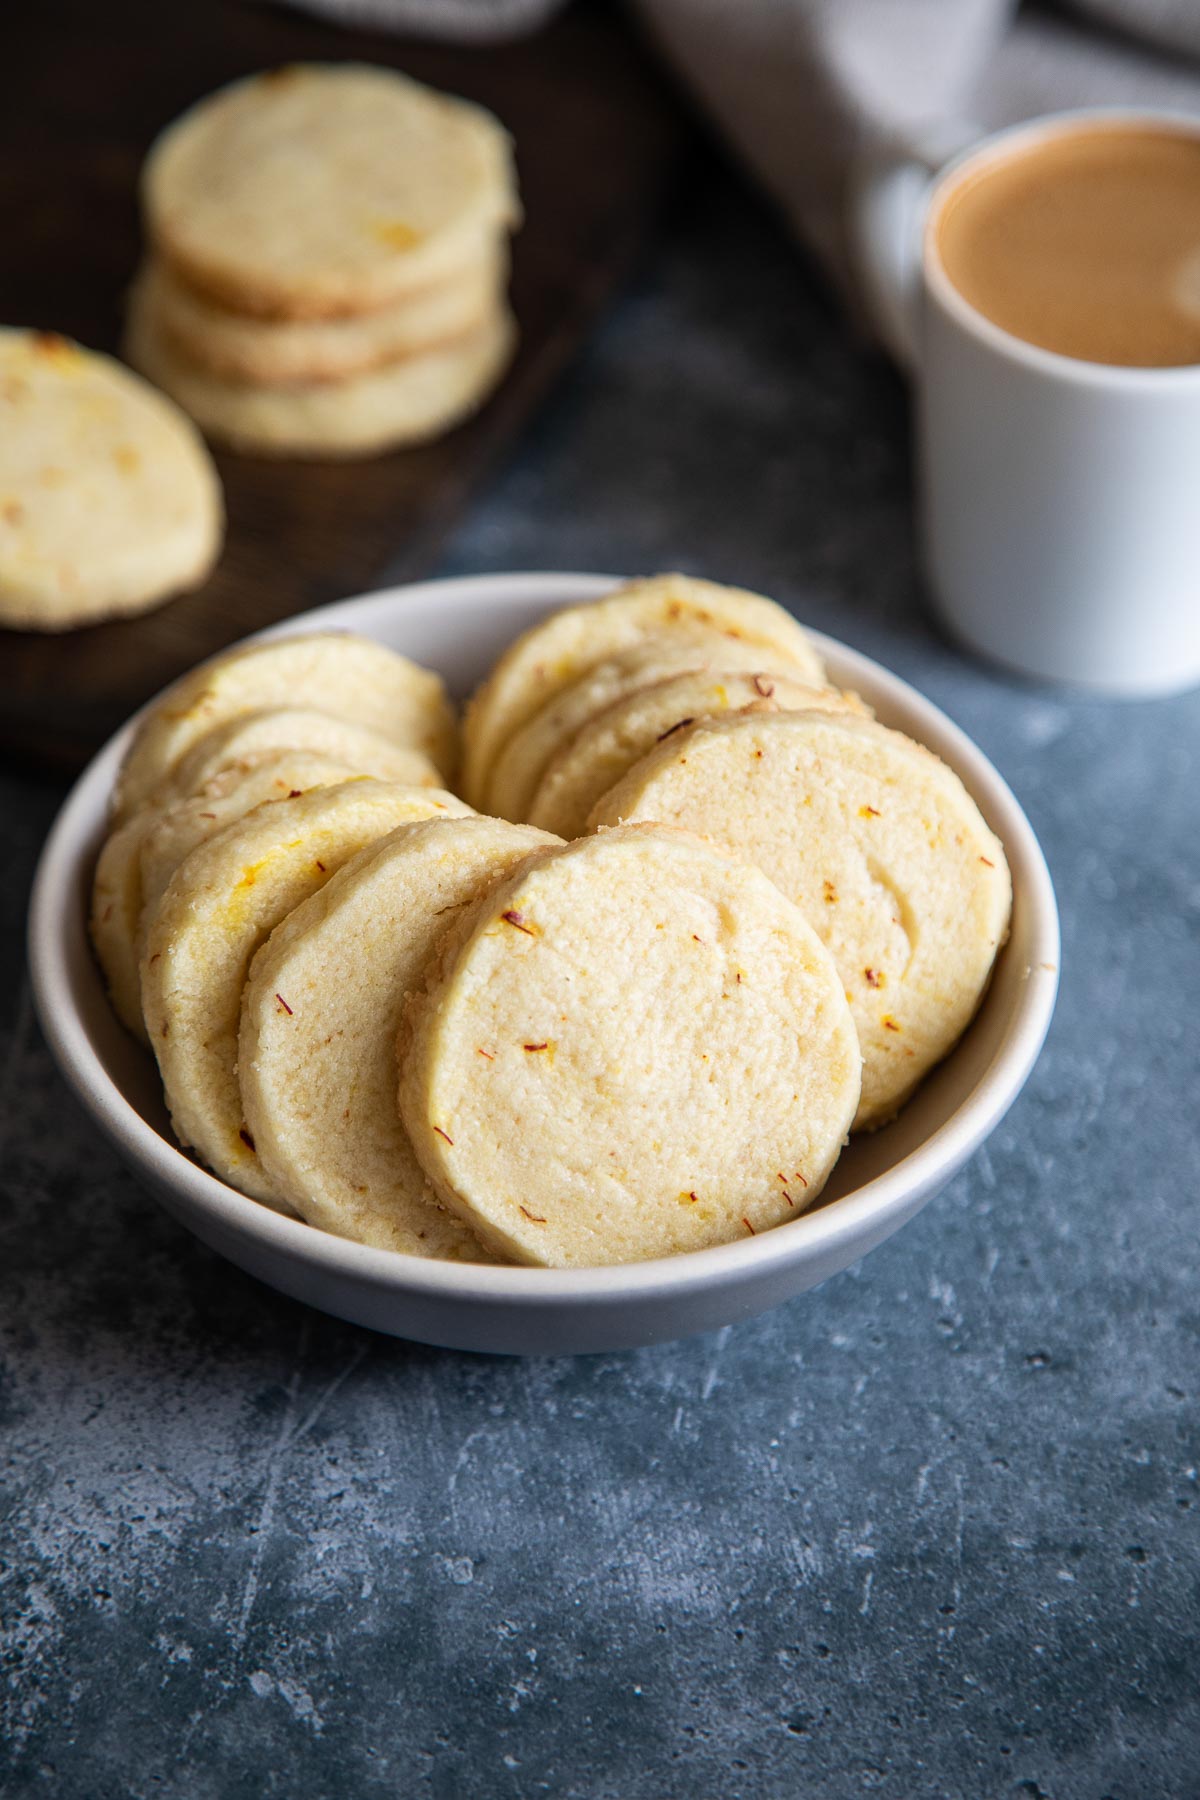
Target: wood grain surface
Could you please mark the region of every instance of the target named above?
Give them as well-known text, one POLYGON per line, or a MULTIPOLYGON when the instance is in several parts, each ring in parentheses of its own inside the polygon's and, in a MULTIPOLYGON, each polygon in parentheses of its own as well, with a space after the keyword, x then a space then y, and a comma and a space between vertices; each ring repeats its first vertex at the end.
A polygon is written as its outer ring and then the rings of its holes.
POLYGON ((228 510, 228 544, 206 586, 146 614, 55 636, 0 631, 0 750, 68 766, 83 759, 134 707, 194 661, 277 619, 368 587, 386 565, 406 577, 427 568, 445 532, 571 358, 638 251, 683 161, 690 134, 681 111, 615 9, 576 6, 538 35, 501 47, 463 48, 338 29, 279 9, 217 0, 177 6, 151 0, 56 0, 16 7, 6 21, 0 133, 0 209, 7 237, 0 265, 0 321, 63 331, 90 346, 113 351, 119 340, 123 299, 141 245, 135 186, 144 152, 160 128, 201 95, 244 73, 292 60, 364 60, 388 64, 491 107, 514 135, 527 222, 514 246, 513 300, 521 331, 521 349, 506 380, 481 414, 435 444, 353 463, 289 463, 218 453, 228 510))

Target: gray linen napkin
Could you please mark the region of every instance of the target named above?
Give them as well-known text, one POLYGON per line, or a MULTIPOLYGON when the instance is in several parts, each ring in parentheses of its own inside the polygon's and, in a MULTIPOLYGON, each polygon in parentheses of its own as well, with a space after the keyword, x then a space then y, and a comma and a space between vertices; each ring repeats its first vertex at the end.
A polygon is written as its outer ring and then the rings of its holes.
MULTIPOLYGON (((952 147, 1002 125, 1062 108, 1103 104, 1153 104, 1200 112, 1200 0, 1076 0, 1070 11, 1018 5, 1018 0, 631 0, 655 41, 743 159, 778 201, 794 227, 845 283, 853 285, 846 230, 847 184, 858 161, 887 143, 952 147)), ((498 39, 530 31, 556 10, 561 0, 297 0, 305 9, 352 22, 445 38, 498 39)))

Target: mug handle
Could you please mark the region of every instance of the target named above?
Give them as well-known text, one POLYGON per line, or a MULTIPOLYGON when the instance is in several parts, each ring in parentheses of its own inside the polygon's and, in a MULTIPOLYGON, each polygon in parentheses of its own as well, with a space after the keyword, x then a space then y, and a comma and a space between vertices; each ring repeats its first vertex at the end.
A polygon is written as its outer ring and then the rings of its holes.
POLYGON ((973 128, 960 126, 947 133, 878 149, 861 161, 851 178, 849 209, 851 251, 870 316, 886 348, 905 371, 915 372, 919 355, 918 310, 923 224, 932 181, 944 165, 984 135, 973 128))

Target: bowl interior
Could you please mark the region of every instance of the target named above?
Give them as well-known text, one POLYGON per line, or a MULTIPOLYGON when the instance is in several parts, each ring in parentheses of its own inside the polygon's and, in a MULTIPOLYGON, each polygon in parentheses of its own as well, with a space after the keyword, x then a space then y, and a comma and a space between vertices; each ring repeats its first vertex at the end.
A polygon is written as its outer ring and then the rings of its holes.
MULTIPOLYGON (((950 1057, 932 1073, 893 1123, 848 1145, 816 1207, 758 1241, 811 1238, 857 1198, 879 1187, 896 1204, 913 1185, 930 1185, 930 1168, 952 1134, 964 1155, 999 1119, 1027 1075, 1049 1024, 1057 984, 1058 928, 1052 887, 1035 838, 1017 803, 991 764, 944 715, 878 664, 815 633, 833 681, 858 691, 882 720, 923 741, 956 769, 1010 855, 1014 886, 1013 927, 978 1015, 950 1057)), ((130 1148, 130 1110, 164 1142, 156 1151, 161 1175, 163 1149, 194 1191, 199 1170, 173 1144, 153 1058, 126 1034, 111 1012, 86 936, 88 895, 114 777, 135 722, 131 721, 90 764, 63 809, 42 862, 31 925, 31 954, 43 1020, 60 1063, 91 1110, 130 1148)), ((260 635, 270 638, 316 628, 359 630, 441 672, 456 696, 467 694, 513 637, 550 609, 602 593, 614 583, 610 577, 519 575, 420 584, 326 607, 260 635)), ((315 1258, 332 1252, 335 1241, 222 1189, 234 1206, 306 1235, 315 1258)), ((529 1272, 487 1270, 488 1285, 529 1272)), ((694 1255, 706 1257, 755 1249, 747 1244, 694 1255)))

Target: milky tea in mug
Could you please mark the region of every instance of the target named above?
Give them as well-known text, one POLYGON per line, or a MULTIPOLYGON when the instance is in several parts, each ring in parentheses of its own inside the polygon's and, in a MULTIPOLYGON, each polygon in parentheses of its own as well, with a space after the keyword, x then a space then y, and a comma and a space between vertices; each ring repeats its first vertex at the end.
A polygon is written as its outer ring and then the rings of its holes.
POLYGON ((1025 342, 1073 358, 1106 365, 1163 368, 1200 364, 1200 140, 1180 132, 1137 125, 1098 124, 1059 133, 996 156, 966 172, 944 201, 937 220, 936 248, 943 270, 965 300, 991 322, 1025 342))

